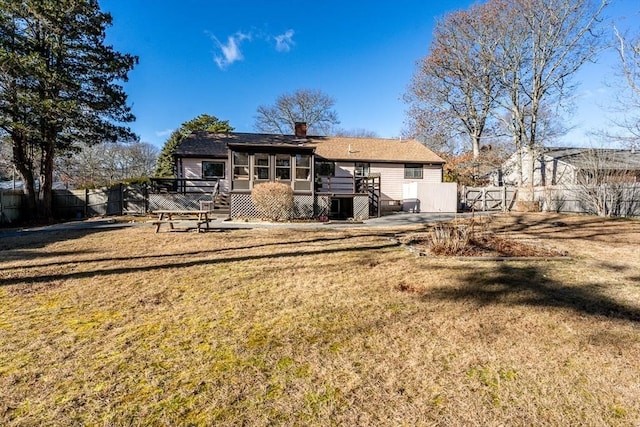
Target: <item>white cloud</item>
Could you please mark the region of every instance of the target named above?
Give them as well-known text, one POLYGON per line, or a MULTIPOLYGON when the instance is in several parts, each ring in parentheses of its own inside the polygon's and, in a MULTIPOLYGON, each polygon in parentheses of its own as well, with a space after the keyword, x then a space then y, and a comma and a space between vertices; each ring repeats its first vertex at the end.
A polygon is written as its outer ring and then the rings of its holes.
POLYGON ((243 56, 240 47, 241 43, 245 40, 251 40, 251 34, 246 34, 238 31, 236 34, 228 37, 226 44, 221 43, 217 38, 213 37, 214 40, 222 52, 222 56, 215 55, 214 60, 220 69, 224 69, 230 65, 237 61, 243 60, 243 56))
POLYGON ((214 56, 214 60, 218 67, 223 70, 238 61, 242 61, 244 58, 241 48, 241 44, 246 40, 253 41, 254 39, 269 43, 275 40, 275 49, 279 52, 289 52, 295 44, 293 37, 295 33, 291 28, 282 34, 274 36, 262 32, 254 31, 247 33, 239 31, 228 37, 226 43, 222 43, 219 39, 212 35, 210 36, 219 51, 214 56))
POLYGON ((155 131, 155 135, 158 137, 162 137, 170 135, 173 131, 173 129, 164 129, 166 130, 159 131, 155 131))
POLYGON ((280 35, 275 36, 274 38, 276 41, 276 50, 280 52, 290 52, 291 48, 296 43, 292 40, 295 33, 291 28, 284 33, 280 35))

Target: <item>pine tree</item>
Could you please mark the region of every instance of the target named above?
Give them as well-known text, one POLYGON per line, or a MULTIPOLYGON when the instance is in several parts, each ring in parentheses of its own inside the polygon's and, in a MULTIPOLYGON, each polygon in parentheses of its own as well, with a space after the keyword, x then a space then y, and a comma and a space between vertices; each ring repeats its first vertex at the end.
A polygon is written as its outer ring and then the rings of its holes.
POLYGON ((112 23, 111 15, 100 10, 97 0, 0 0, 0 133, 8 135, 11 142, 13 162, 24 181, 29 213, 45 218, 51 217, 53 171, 55 156, 73 149, 77 144, 137 140, 136 135, 127 127, 120 124, 134 121, 122 84, 138 61, 138 57, 117 52, 112 46, 105 45, 105 31, 112 23))
POLYGON ((173 131, 165 143, 158 158, 155 171, 154 176, 159 177, 175 177, 175 161, 173 155, 175 149, 185 137, 193 132, 200 131, 223 133, 233 132, 234 128, 229 125, 228 121, 220 121, 217 117, 206 114, 202 114, 197 117, 182 124, 179 129, 173 131))

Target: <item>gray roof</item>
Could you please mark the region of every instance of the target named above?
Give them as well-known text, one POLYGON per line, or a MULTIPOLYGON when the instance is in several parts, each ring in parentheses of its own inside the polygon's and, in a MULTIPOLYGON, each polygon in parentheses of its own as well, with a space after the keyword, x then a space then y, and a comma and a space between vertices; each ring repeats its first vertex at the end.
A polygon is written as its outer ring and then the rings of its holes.
POLYGON ((543 149, 543 155, 548 158, 560 161, 573 166, 578 169, 589 169, 594 167, 594 161, 597 159, 598 168, 603 169, 628 170, 640 170, 640 153, 632 150, 592 148, 564 147, 551 147, 543 149))
POLYGON ((328 160, 345 161, 389 162, 412 163, 426 163, 441 164, 445 161, 425 146, 414 140, 385 139, 381 138, 358 138, 315 136, 299 137, 292 135, 257 134, 251 133, 216 133, 198 132, 190 135, 184 139, 174 151, 174 155, 179 157, 222 158, 227 158, 227 148, 244 145, 267 146, 271 148, 286 148, 292 151, 299 150, 315 150, 315 155, 328 160))
POLYGON ((303 142, 309 141, 292 135, 278 135, 264 134, 242 133, 222 133, 194 132, 188 136, 178 145, 174 151, 174 156, 185 157, 213 157, 226 158, 228 146, 236 144, 279 147, 277 146, 296 148, 303 142))

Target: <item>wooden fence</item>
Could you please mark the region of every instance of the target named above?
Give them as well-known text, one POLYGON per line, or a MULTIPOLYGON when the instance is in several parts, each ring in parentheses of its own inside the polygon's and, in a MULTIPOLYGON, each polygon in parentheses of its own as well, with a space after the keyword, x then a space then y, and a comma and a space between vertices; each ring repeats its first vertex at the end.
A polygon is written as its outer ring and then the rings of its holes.
MULTIPOLYGON (((144 214, 148 212, 148 190, 146 186, 134 186, 119 185, 109 188, 77 190, 53 190, 52 210, 54 218, 65 219, 76 219, 94 216, 107 215, 144 214)), ((16 221, 22 216, 25 203, 22 191, 16 190, 0 190, 0 224, 8 224, 16 221)))
POLYGON ((18 190, 0 190, 0 224, 6 224, 11 223, 19 219, 20 217, 22 205, 23 195, 22 191, 18 190))
POLYGON ((463 210, 488 211, 508 211, 513 208, 517 195, 517 189, 514 187, 501 186, 503 187, 471 187, 463 186, 460 192, 460 202, 463 210))
POLYGON ((640 216, 640 183, 632 183, 626 184, 614 183, 612 184, 604 184, 590 188, 578 185, 546 186, 519 189, 510 186, 494 187, 462 187, 460 191, 460 202, 463 210, 472 209, 478 211, 509 211, 514 209, 517 201, 528 202, 534 202, 528 206, 535 206, 542 211, 564 213, 604 214, 614 216, 640 216))

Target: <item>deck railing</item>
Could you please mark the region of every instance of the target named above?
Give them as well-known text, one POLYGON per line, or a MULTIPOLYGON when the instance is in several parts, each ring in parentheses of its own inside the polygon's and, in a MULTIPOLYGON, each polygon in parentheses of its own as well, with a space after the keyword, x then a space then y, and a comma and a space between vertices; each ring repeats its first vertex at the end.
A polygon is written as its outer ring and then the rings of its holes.
POLYGON ((183 194, 192 193, 210 193, 214 194, 214 198, 220 191, 220 181, 217 179, 196 179, 174 178, 151 178, 151 193, 179 193, 183 194))

